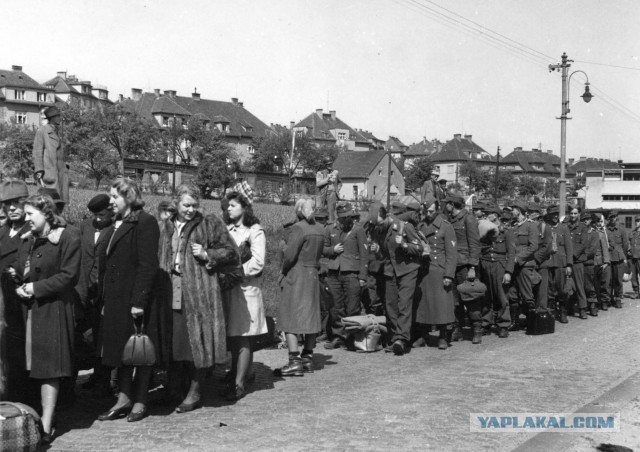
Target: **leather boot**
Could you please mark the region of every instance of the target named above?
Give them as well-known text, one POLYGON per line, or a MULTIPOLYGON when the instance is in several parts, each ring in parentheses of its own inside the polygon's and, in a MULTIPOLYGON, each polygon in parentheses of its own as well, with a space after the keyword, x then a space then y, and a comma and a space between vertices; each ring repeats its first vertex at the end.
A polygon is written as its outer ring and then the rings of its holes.
POLYGON ((483 329, 481 326, 474 326, 473 331, 472 345, 473 344, 480 344, 482 343, 483 329))
POLYGON ((509 332, 507 328, 503 327, 501 327, 499 328, 498 337, 501 338, 506 338, 509 336, 509 332))
POLYGON ((508 331, 515 331, 519 330, 519 323, 520 309, 518 304, 511 304, 509 308, 510 310, 511 322, 509 326, 507 328, 508 331))
POLYGON ((603 304, 602 302, 601 309, 603 311, 608 311, 610 304, 606 302, 604 302, 603 304))
POLYGON ((589 304, 590 315, 596 317, 594 316, 598 316, 598 312, 597 305, 595 302, 593 302, 589 304))
POLYGON ((565 307, 562 307, 560 310, 559 318, 559 322, 564 324, 568 323, 567 312, 565 307))
POLYGON ((581 319, 585 319, 589 318, 587 316, 586 309, 584 308, 580 308, 579 313, 579 318, 581 319))
POLYGON ((459 324, 455 324, 453 330, 451 334, 451 341, 459 341, 463 339, 463 334, 462 329, 459 324))
POLYGON ((315 369, 314 363, 313 360, 313 355, 311 354, 303 354, 301 355, 303 371, 306 373, 313 373, 315 369))
POLYGON ((439 326, 439 332, 438 349, 442 350, 446 350, 449 347, 447 339, 447 331, 446 326, 439 326))
POLYGON ((621 299, 617 298, 616 298, 614 302, 614 307, 620 309, 622 308, 622 303, 621 299))
POLYGON ((274 373, 278 376, 283 376, 281 377, 290 376, 304 376, 304 370, 301 358, 291 358, 288 364, 278 369, 274 370, 274 373))

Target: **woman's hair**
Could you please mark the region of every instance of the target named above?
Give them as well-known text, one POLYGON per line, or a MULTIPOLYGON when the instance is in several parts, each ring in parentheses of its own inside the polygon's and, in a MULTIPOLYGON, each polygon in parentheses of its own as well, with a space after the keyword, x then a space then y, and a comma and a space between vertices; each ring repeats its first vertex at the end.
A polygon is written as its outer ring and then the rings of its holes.
POLYGON ((200 201, 200 190, 196 187, 190 185, 182 184, 176 188, 176 189, 172 204, 176 206, 181 201, 183 196, 190 196, 198 202, 200 201))
MULTIPOLYGON (((246 227, 250 227, 261 222, 259 220, 255 215, 251 203, 247 197, 241 193, 235 191, 230 193, 226 197, 227 202, 223 204, 228 207, 228 203, 233 200, 238 201, 244 210, 243 219, 243 225, 246 227)), ((228 214, 227 208, 223 208, 223 220, 229 225, 232 221, 228 214)))
POLYGON ((48 224, 53 228, 61 225, 62 224, 59 217, 57 215, 57 209, 55 204, 53 200, 50 196, 46 195, 41 195, 37 194, 31 196, 27 198, 24 204, 29 205, 42 212, 48 224))
POLYGON ((142 199, 142 194, 137 184, 132 179, 125 177, 119 177, 114 180, 111 186, 113 188, 126 200, 131 209, 140 209, 146 204, 142 199))
POLYGON ((298 218, 302 219, 306 219, 308 222, 313 223, 314 221, 314 203, 312 199, 299 199, 295 205, 295 212, 298 218))

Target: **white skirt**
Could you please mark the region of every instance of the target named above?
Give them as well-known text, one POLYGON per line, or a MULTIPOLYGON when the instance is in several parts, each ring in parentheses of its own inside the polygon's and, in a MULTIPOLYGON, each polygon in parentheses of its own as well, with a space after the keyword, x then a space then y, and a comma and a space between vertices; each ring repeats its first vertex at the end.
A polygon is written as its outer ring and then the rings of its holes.
POLYGON ((239 285, 226 292, 224 297, 226 305, 227 317, 227 336, 254 336, 264 334, 268 332, 263 302, 262 293, 260 285, 262 277, 251 277, 239 285))

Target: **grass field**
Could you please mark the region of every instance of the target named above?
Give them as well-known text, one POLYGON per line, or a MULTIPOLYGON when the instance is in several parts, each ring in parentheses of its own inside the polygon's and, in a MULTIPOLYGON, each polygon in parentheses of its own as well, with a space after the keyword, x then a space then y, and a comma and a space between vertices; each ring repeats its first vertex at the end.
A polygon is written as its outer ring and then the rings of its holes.
MULTIPOLYGON (((292 220, 295 216, 293 207, 274 204, 255 204, 254 212, 264 227, 267 239, 267 248, 265 268, 263 274, 263 296, 267 315, 274 316, 276 312, 277 302, 280 292, 277 283, 279 272, 279 263, 276 250, 282 235, 282 225, 292 220)), ((91 216, 86 206, 89 200, 100 192, 89 190, 70 188, 70 203, 65 209, 63 216, 69 223, 76 224, 91 216)), ((159 202, 170 198, 166 196, 144 194, 145 208, 147 212, 155 215, 159 202)), ((200 209, 203 214, 212 214, 220 215, 220 201, 202 199, 200 209)))

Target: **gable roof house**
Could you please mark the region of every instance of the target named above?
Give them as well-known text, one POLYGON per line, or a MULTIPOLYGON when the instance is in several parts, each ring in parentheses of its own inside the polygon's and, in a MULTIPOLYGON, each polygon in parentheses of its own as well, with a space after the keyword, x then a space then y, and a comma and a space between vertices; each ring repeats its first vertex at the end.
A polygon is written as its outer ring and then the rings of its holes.
POLYGON ((596 158, 581 156, 577 162, 572 158, 569 159, 567 170, 576 174, 573 183, 582 186, 586 185, 586 175, 588 171, 609 170, 617 170, 621 168, 620 164, 618 162, 614 162, 608 159, 596 158))
POLYGON ((386 150, 390 150, 392 157, 393 157, 401 161, 406 151, 410 148, 406 145, 398 138, 393 136, 389 136, 388 140, 386 141, 384 146, 386 150))
MULTIPOLYGON (((339 195, 340 199, 356 201, 365 198, 386 201, 389 156, 385 150, 375 150, 360 152, 341 152, 333 164, 333 169, 338 170, 342 185, 339 195)), ((404 176, 393 158, 391 158, 391 195, 404 194, 404 176)))
POLYGON ((318 146, 327 145, 336 145, 350 151, 369 151, 372 147, 367 138, 337 117, 334 110, 324 113, 322 109, 318 109, 293 126, 293 130, 298 134, 304 134, 313 142, 318 146))
POLYGON ((106 86, 98 85, 93 85, 90 81, 80 80, 74 75, 69 75, 64 71, 59 71, 57 76, 45 82, 44 85, 55 91, 56 101, 68 103, 77 102, 82 108, 93 109, 100 109, 104 106, 114 104, 108 97, 108 90, 106 86))
MULTIPOLYGON (((553 154, 552 149, 544 152, 540 149, 524 150, 520 147, 516 147, 512 152, 504 157, 500 161, 500 167, 513 172, 515 176, 526 175, 533 176, 544 182, 549 178, 560 178, 560 157, 553 154)), ((575 177, 575 172, 566 165, 566 177, 570 179, 575 177)))
POLYGON ((454 138, 446 142, 440 149, 435 151, 431 154, 431 158, 434 164, 440 171, 440 179, 445 179, 449 183, 457 183, 465 187, 466 185, 460 174, 460 170, 461 166, 468 162, 472 161, 488 171, 493 171, 495 168, 495 158, 480 146, 474 142, 471 135, 465 135, 463 139, 462 134, 454 134, 454 138))
POLYGON ((200 93, 194 92, 190 97, 178 96, 176 90, 165 90, 162 95, 158 88, 152 93, 133 88, 131 98, 136 112, 145 118, 154 121, 161 130, 170 130, 175 120, 176 126, 185 127, 190 117, 197 117, 201 118, 206 128, 216 128, 224 134, 226 142, 233 146, 239 157, 243 161, 249 160, 254 152, 252 143, 255 138, 263 137, 272 132, 270 127, 246 109, 243 104, 233 97, 230 102, 202 99, 200 93))
POLYGON ((384 149, 385 141, 376 137, 373 133, 367 130, 357 129, 357 132, 365 138, 369 142, 371 150, 384 149))
POLYGON ((28 75, 22 70, 22 66, 13 65, 11 70, 6 70, 0 69, 0 121, 4 122, 8 124, 14 123, 38 127, 40 124, 40 112, 43 108, 54 105, 55 99, 53 90, 39 83, 28 75))
POLYGON ((441 149, 442 145, 437 139, 429 141, 424 136, 422 140, 417 143, 412 143, 404 153, 404 168, 410 168, 413 164, 416 159, 431 156, 435 152, 441 149))

